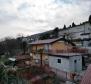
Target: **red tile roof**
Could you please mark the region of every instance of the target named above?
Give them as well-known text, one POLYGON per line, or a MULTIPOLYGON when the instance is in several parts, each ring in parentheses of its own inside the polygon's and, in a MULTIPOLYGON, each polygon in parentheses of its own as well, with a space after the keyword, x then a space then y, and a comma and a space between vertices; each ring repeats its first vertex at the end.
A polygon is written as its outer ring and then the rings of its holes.
POLYGON ((91 64, 90 64, 87 69, 85 75, 84 75, 80 84, 91 84, 91 64))

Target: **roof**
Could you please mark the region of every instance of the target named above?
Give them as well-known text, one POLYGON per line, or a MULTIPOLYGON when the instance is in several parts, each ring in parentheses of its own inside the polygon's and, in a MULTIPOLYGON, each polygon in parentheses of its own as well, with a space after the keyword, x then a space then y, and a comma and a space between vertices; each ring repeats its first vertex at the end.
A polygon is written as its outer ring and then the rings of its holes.
POLYGON ((28 44, 33 45, 44 44, 48 44, 61 40, 69 43, 73 45, 74 46, 76 45, 69 40, 62 38, 55 38, 57 39, 52 39, 42 40, 38 40, 34 42, 28 44))
POLYGON ((79 53, 52 53, 54 54, 49 54, 49 56, 58 57, 67 58, 75 56, 81 56, 81 54, 79 53))
POLYGON ((30 43, 31 44, 48 44, 53 42, 57 40, 58 39, 49 39, 45 40, 40 40, 30 43))
POLYGON ((80 84, 91 84, 91 64, 90 64, 87 69, 85 75, 84 75, 80 84))

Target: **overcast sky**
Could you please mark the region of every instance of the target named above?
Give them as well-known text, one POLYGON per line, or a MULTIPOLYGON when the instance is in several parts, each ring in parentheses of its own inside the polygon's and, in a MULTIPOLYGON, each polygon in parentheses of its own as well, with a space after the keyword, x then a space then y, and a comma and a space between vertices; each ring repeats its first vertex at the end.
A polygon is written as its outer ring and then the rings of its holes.
POLYGON ((20 34, 29 35, 44 31, 52 29, 56 27, 57 26, 61 28, 65 23, 67 26, 70 25, 73 21, 77 24, 79 24, 81 22, 88 20, 88 17, 91 13, 91 0, 0 0, 0 38, 2 38, 8 36, 17 36, 17 34, 20 34))

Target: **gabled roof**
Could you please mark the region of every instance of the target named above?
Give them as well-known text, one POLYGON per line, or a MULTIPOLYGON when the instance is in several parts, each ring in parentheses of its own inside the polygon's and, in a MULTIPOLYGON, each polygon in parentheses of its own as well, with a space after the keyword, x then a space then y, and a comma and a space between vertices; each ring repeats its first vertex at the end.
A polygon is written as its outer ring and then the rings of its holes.
POLYGON ((85 75, 84 75, 80 84, 91 84, 91 64, 90 64, 87 69, 85 75))
POLYGON ((64 41, 69 43, 74 46, 75 46, 75 44, 71 42, 72 41, 62 38, 58 38, 54 39, 50 39, 44 40, 39 40, 28 44, 33 45, 44 44, 48 44, 53 43, 60 40, 60 41, 64 41))

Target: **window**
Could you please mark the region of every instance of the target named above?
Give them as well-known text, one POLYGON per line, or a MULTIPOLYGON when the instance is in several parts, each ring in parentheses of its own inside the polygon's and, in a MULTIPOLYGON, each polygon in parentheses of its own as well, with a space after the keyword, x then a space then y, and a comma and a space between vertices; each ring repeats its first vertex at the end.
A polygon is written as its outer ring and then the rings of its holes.
POLYGON ((74 63, 78 62, 76 61, 78 60, 74 60, 74 63))
POLYGON ((58 59, 58 63, 61 63, 61 59, 58 59))

